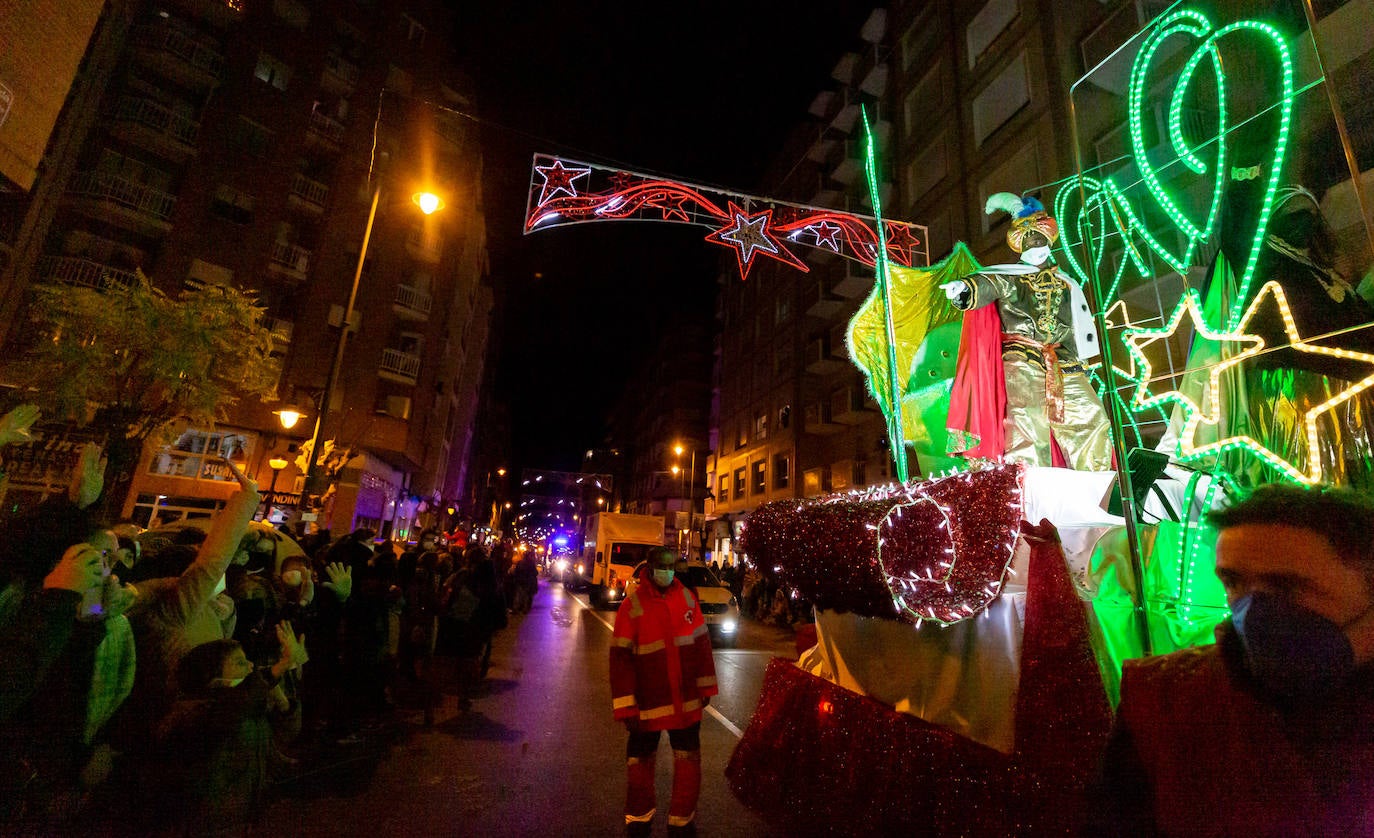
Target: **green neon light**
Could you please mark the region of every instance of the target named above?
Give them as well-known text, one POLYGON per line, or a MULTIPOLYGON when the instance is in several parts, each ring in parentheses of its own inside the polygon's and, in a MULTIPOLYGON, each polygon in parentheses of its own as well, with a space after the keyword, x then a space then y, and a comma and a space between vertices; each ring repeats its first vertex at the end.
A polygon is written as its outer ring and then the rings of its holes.
POLYGON ((875 257, 877 280, 883 302, 888 361, 888 374, 891 397, 889 404, 888 429, 890 445, 899 482, 905 483, 909 478, 902 418, 902 390, 899 385, 892 305, 889 280, 889 265, 886 253, 886 238, 877 180, 876 143, 865 108, 861 108, 866 139, 865 148, 865 172, 874 214, 874 224, 877 236, 877 250, 875 257))
MULTIPOLYGON (((1234 329, 1241 320, 1272 210, 1290 137, 1294 91, 1294 67, 1292 54, 1281 32, 1270 24, 1253 20, 1237 21, 1212 31, 1211 21, 1200 11, 1186 9, 1172 12, 1157 23, 1145 41, 1132 67, 1128 96, 1128 124, 1132 151, 1147 191, 1186 242, 1181 255, 1161 241, 1145 225, 1114 179, 1082 178, 1081 187, 1087 197, 1075 223, 1063 224, 1068 236, 1061 240, 1061 252, 1082 281, 1087 281, 1086 268, 1100 268, 1101 250, 1094 251, 1094 244, 1106 241, 1112 226, 1125 240, 1129 259, 1144 276, 1149 276, 1129 240, 1138 235, 1145 245, 1174 270, 1184 274, 1191 266, 1199 248, 1214 233, 1228 176, 1226 138, 1230 130, 1225 76, 1217 43, 1232 33, 1249 32, 1267 39, 1280 64, 1280 96, 1277 104, 1279 123, 1266 184, 1246 262, 1238 278, 1236 296, 1225 319, 1225 329, 1234 329), (1176 162, 1197 175, 1212 174, 1212 196, 1205 218, 1199 223, 1184 213, 1147 157, 1144 120, 1150 86, 1147 76, 1163 43, 1176 35, 1202 40, 1180 69, 1169 98, 1167 138, 1176 162), (1192 145, 1184 134, 1184 108, 1195 73, 1204 60, 1210 61, 1217 85, 1217 123, 1215 136, 1192 145), (1072 251, 1078 242, 1070 240, 1074 236, 1088 247, 1089 265, 1080 264, 1072 251), (1199 151, 1208 146, 1216 146, 1208 160, 1199 151)), ((1063 218, 1068 194, 1080 190, 1080 182, 1070 180, 1056 198, 1056 214, 1063 218)), ((1124 260, 1102 305, 1111 303, 1123 275, 1124 260)))

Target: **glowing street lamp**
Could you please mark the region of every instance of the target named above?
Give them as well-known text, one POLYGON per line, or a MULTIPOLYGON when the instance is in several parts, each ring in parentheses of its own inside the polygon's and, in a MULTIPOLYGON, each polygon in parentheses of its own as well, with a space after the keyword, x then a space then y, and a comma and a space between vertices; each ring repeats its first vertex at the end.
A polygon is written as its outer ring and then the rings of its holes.
POLYGON ((264 522, 270 524, 270 517, 275 496, 275 486, 280 473, 288 464, 288 460, 281 457, 274 457, 268 460, 268 465, 272 470, 272 477, 270 483, 265 510, 263 517, 264 522))

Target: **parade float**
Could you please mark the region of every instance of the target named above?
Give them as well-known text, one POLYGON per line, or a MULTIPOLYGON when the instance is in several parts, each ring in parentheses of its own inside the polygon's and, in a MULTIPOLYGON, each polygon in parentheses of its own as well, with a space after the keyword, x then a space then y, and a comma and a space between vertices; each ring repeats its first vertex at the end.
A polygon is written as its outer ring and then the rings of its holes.
POLYGON ((885 416, 898 482, 886 487, 767 503, 749 515, 741 548, 762 573, 815 608, 817 644, 796 662, 773 661, 756 711, 727 769, 732 788, 745 803, 799 832, 985 834, 1076 830, 1110 722, 1123 660, 1207 643, 1229 611, 1215 575, 1207 510, 1266 482, 1368 486, 1374 478, 1374 314, 1368 265, 1374 233, 1361 199, 1362 226, 1339 236, 1324 219, 1323 205, 1344 188, 1362 199, 1360 172, 1306 5, 1261 20, 1221 4, 1177 4, 1149 23, 1068 91, 1077 171, 1058 181, 991 196, 986 211, 1007 217, 1011 263, 983 266, 963 244, 931 266, 917 227, 883 219, 874 175, 876 150, 869 134, 868 165, 874 219, 740 196, 558 158, 536 158, 525 229, 634 217, 712 227, 708 241, 735 248, 742 277, 760 256, 806 269, 794 250, 821 247, 874 267, 875 289, 848 325, 849 349, 885 416), (1121 153, 1088 155, 1082 115, 1106 106, 1122 106, 1121 153), (1330 175, 1341 161, 1350 180, 1330 175))

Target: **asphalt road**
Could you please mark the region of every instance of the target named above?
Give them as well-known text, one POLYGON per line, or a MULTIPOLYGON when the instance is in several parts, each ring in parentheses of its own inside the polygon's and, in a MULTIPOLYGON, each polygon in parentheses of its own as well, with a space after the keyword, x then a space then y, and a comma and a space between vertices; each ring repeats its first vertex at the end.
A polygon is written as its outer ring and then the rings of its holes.
MULTIPOLYGON (((509 627, 497 635, 486 691, 467 712, 459 712, 455 696, 446 695, 432 726, 425 726, 419 712, 404 717, 396 729, 353 750, 328 754, 297 779, 283 785, 266 821, 271 832, 284 835, 595 836, 623 834, 624 729, 612 719, 608 675, 608 651, 614 612, 590 610, 585 600, 543 580, 530 614, 512 618, 509 627)), ((715 651, 721 695, 713 699, 702 724, 703 784, 697 824, 702 836, 770 836, 779 834, 737 801, 725 786, 724 767, 756 704, 764 670, 771 656, 795 656, 791 633, 745 620, 735 648, 715 651)), ((654 834, 665 835, 672 755, 664 738, 658 760, 659 813, 654 834)))

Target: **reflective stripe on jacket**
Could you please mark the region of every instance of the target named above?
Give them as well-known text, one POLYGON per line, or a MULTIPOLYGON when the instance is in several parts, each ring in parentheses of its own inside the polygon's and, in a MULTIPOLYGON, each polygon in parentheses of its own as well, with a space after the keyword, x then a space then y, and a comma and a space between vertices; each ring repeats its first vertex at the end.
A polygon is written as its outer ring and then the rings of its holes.
POLYGON ((613 710, 616 720, 636 718, 644 731, 683 728, 701 720, 704 699, 718 692, 709 638, 700 607, 694 594, 675 579, 670 587, 662 591, 646 579, 618 608, 610 653, 610 672, 613 710))

